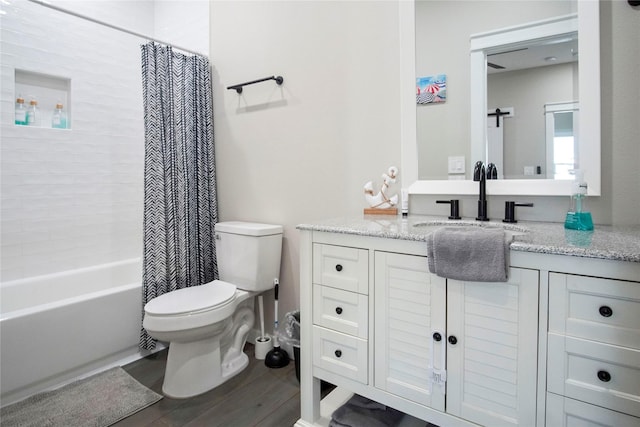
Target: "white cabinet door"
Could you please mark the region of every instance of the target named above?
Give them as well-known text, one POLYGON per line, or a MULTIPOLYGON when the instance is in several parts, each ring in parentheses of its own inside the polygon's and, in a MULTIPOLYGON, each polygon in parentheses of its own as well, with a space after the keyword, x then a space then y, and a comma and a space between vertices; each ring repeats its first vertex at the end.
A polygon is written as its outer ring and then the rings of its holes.
POLYGON ((427 257, 383 252, 377 251, 375 255, 375 361, 374 386, 417 403, 444 411, 444 385, 433 384, 430 378, 441 369, 444 377, 444 368, 446 304, 445 294, 446 284, 445 279, 429 274, 427 257), (439 342, 433 339, 434 332, 439 332, 442 338, 439 342))
POLYGON ((451 414, 485 426, 530 426, 536 423, 536 401, 539 271, 511 267, 508 282, 496 283, 465 282, 449 280, 447 286, 447 331, 447 412, 451 414))

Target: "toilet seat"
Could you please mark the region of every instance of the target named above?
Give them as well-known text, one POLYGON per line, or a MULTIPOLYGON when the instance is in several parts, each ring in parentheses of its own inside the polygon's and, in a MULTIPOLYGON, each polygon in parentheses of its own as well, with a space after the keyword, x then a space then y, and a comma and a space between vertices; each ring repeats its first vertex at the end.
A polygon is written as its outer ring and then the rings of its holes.
POLYGON ((236 293, 236 286, 230 283, 218 280, 202 285, 180 289, 158 296, 147 303, 144 308, 146 313, 153 316, 179 316, 190 315, 212 310, 224 305, 232 301, 236 293))

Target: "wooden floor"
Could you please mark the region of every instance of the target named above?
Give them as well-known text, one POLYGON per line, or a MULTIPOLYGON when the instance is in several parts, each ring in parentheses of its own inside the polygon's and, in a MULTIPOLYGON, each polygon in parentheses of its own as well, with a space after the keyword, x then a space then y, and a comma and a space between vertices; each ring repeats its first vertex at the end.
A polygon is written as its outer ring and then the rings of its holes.
MULTIPOLYGON (((211 391, 189 399, 173 399, 165 397, 153 405, 115 424, 116 427, 167 426, 246 427, 291 427, 300 417, 300 394, 293 361, 286 367, 277 369, 267 368, 262 360, 256 360, 253 353, 253 345, 247 344, 244 351, 249 355, 250 364, 243 372, 211 391)), ((163 380, 167 349, 148 357, 122 367, 131 375, 144 385, 160 394, 163 380)))

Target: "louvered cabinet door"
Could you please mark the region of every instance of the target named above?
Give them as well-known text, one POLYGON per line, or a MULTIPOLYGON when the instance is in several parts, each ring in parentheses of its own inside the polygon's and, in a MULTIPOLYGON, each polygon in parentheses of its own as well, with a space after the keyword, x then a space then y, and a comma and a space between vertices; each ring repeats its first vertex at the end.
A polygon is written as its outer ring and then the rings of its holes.
POLYGON ((444 384, 434 384, 433 379, 440 372, 444 373, 445 330, 446 310, 445 291, 446 280, 428 273, 427 257, 376 251, 375 256, 375 348, 374 375, 375 387, 425 406, 444 411, 444 384), (433 335, 436 331, 440 333, 440 341, 433 340, 433 335))
POLYGON ((484 426, 531 426, 536 424, 536 399, 539 272, 534 270, 511 268, 508 282, 495 283, 466 282, 447 280, 447 405, 446 412, 484 426))

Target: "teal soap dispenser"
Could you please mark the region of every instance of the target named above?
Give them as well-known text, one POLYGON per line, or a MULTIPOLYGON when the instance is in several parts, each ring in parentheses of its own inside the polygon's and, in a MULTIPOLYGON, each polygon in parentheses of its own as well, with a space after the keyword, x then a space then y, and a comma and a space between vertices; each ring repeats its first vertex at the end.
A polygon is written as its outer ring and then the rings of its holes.
POLYGON ((584 177, 583 172, 579 170, 575 170, 575 179, 573 185, 571 200, 571 206, 569 211, 566 215, 564 227, 568 229, 589 231, 594 229, 591 213, 584 210, 587 191, 587 185, 584 181, 584 177))

